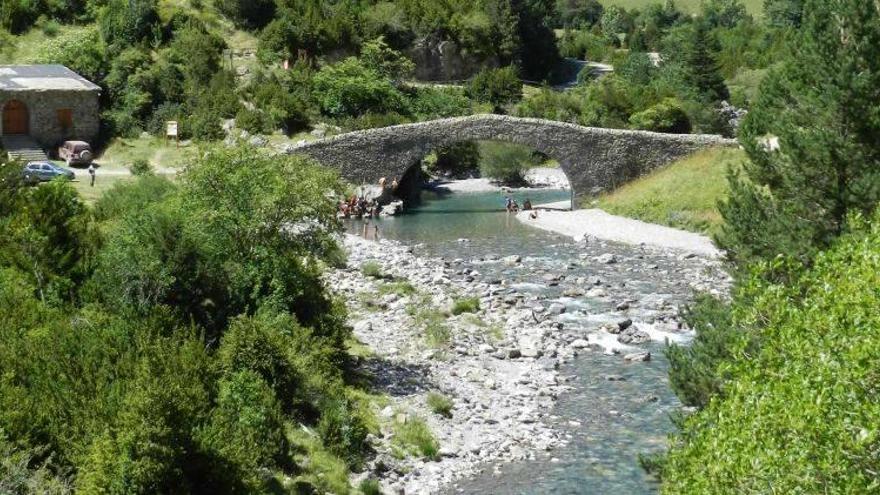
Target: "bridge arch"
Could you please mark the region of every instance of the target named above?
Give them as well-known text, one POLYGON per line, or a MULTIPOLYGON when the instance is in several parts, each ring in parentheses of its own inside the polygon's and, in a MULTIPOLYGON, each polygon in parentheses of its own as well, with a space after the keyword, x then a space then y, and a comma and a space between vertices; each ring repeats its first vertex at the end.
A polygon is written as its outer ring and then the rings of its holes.
POLYGON ((649 132, 585 127, 561 122, 486 114, 385 127, 348 133, 290 148, 288 152, 304 154, 327 166, 337 168, 345 179, 355 183, 372 183, 383 177, 402 177, 406 171, 434 149, 464 141, 499 141, 523 145, 543 153, 557 160, 570 183, 576 203, 599 192, 612 189, 649 171, 706 147, 734 145, 735 141, 712 135, 678 135, 649 132))

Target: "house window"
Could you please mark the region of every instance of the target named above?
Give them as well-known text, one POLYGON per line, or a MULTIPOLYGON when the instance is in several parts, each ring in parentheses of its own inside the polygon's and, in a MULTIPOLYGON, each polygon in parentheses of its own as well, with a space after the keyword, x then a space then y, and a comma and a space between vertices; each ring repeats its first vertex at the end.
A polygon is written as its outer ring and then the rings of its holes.
POLYGON ((58 109, 57 112, 59 126, 64 130, 68 130, 72 129, 73 125, 73 118, 71 109, 58 109))

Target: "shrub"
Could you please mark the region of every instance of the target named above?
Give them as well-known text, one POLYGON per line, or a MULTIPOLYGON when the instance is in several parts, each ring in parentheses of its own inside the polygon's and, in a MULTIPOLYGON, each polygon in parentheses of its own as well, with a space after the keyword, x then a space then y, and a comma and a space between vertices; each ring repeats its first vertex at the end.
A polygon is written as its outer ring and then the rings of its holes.
MULTIPOLYGON (((317 430, 326 447, 336 455, 346 460, 349 466, 355 466, 360 463, 367 445, 366 440, 367 430, 362 419, 358 415, 354 406, 347 398, 337 398, 332 400, 323 408, 317 430)), ((333 395, 339 396, 341 392, 333 395)))
POLYGON ((372 478, 368 478, 361 481, 358 487, 362 495, 382 495, 381 487, 377 479, 372 478))
POLYGON ((469 141, 441 147, 435 150, 434 160, 429 164, 429 168, 432 173, 444 173, 456 177, 466 176, 479 171, 479 161, 480 157, 477 142, 469 141))
POLYGON ((407 113, 404 96, 388 80, 366 66, 356 58, 350 57, 336 64, 324 66, 313 78, 313 91, 319 107, 324 114, 334 117, 358 117, 369 112, 382 114, 387 113, 407 113))
POLYGON ((393 427, 394 435, 392 439, 392 445, 398 448, 401 455, 415 455, 424 457, 430 460, 436 460, 439 456, 439 445, 426 423, 423 419, 412 416, 408 416, 403 421, 395 420, 393 427))
POLYGON ((268 123, 263 113, 258 110, 244 107, 239 110, 235 117, 235 121, 236 127, 247 131, 253 134, 261 134, 266 133, 269 129, 268 123))
POLYGON ((523 184, 526 171, 533 166, 537 166, 540 162, 530 149, 523 146, 506 143, 489 141, 480 143, 480 167, 481 175, 485 177, 491 177, 504 184, 514 185, 523 184))
POLYGON ((875 358, 880 352, 880 322, 878 285, 880 270, 880 215, 874 214, 869 224, 851 215, 849 226, 851 233, 837 240, 829 250, 818 255, 812 269, 795 273, 786 285, 768 282, 763 270, 777 270, 778 260, 767 262, 741 282, 751 297, 735 299, 732 321, 734 331, 748 336, 728 347, 731 357, 718 367, 730 375, 723 394, 685 422, 663 467, 663 490, 667 493, 763 493, 771 486, 780 493, 868 493, 876 491, 880 439, 875 429, 880 410, 876 397, 880 388, 875 358), (760 350, 747 347, 750 339, 761 340, 760 350))
POLYGON ((636 113, 630 116, 629 122, 633 128, 658 132, 681 134, 688 134, 691 130, 691 124, 688 116, 682 108, 677 100, 671 99, 666 99, 661 102, 641 112, 636 113))
POLYGON ((366 261, 361 266, 361 270, 362 274, 368 277, 375 278, 384 278, 385 276, 379 263, 375 261, 366 261))
POLYGON ((447 418, 451 418, 452 416, 453 401, 446 396, 435 392, 430 392, 427 396, 426 400, 428 406, 434 413, 447 418))
MULTIPOLYGON (((259 471, 262 468, 272 468, 278 465, 287 449, 283 426, 281 409, 273 391, 257 373, 250 371, 240 371, 220 381, 216 408, 212 412, 210 420, 197 434, 201 446, 219 455, 228 465, 238 471, 236 478, 241 479, 254 490, 264 489, 265 482, 259 471)), ((216 483, 230 478, 229 473, 220 471, 213 473, 216 483)), ((214 463, 215 468, 222 468, 224 464, 214 463)))
POLYGON ((140 158, 133 161, 129 168, 131 174, 137 176, 152 175, 154 171, 152 166, 147 159, 140 158))
POLYGON ((399 296, 407 296, 415 294, 417 291, 413 285, 406 281, 397 281, 395 282, 387 282, 378 287, 378 291, 380 295, 391 294, 395 294, 399 296))
POLYGON ((459 315, 463 313, 474 313, 480 310, 480 302, 478 297, 467 297, 463 298, 458 298, 453 301, 453 305, 451 311, 453 315, 459 315))
POLYGON ((503 112, 505 106, 516 102, 522 99, 522 83, 519 78, 518 71, 513 65, 498 69, 485 69, 479 72, 468 84, 466 90, 468 96, 475 100, 493 105, 496 112, 503 112))
POLYGON ((102 12, 99 24, 103 40, 109 45, 117 45, 117 50, 125 46, 138 44, 152 34, 154 24, 159 22, 156 0, 110 0, 102 12))

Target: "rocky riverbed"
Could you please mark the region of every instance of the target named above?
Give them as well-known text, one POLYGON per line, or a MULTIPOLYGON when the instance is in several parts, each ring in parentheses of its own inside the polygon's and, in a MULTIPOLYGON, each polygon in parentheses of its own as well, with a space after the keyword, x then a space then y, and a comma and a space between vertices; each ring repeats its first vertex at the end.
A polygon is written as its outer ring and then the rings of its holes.
POLYGON ((378 411, 383 435, 369 438, 376 452, 363 473, 356 474, 354 479, 377 478, 387 493, 435 493, 447 488, 456 480, 475 475, 490 466, 548 455, 566 443, 566 436, 552 426, 553 406, 559 395, 572 389, 567 377, 559 375, 560 366, 583 353, 600 352, 615 356, 624 365, 652 359, 641 344, 662 340, 686 341, 691 333, 678 319, 679 306, 696 291, 725 292, 729 283, 717 261, 685 253, 606 243, 594 239, 560 244, 565 256, 541 257, 485 253, 465 239, 457 241, 459 258, 445 259, 424 253, 430 250, 386 240, 376 243, 349 235, 343 239, 348 253, 348 266, 328 273, 328 284, 347 301, 355 336, 372 351, 360 361, 361 369, 371 376, 375 391, 388 396, 388 404, 378 411), (424 420, 440 444, 436 460, 402 455, 394 447, 394 423, 424 420), (426 402, 430 392, 442 394, 453 401, 449 418, 435 413, 426 402), (479 299, 479 310, 452 315, 454 301, 469 297, 479 299), (380 270, 362 270, 366 263, 380 270))

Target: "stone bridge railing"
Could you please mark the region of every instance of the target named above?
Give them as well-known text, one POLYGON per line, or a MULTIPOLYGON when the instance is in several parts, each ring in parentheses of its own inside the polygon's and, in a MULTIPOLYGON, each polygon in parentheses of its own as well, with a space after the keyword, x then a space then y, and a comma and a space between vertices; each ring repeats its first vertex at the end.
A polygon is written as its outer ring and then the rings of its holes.
POLYGON ((487 114, 483 114, 351 132, 289 148, 287 152, 304 154, 327 166, 336 167, 344 178, 354 183, 375 183, 380 178, 400 178, 434 148, 463 141, 490 140, 514 143, 531 147, 557 160, 571 185, 576 203, 599 192, 612 189, 645 173, 707 147, 736 145, 736 141, 713 135, 687 135, 585 127, 561 122, 487 114))

